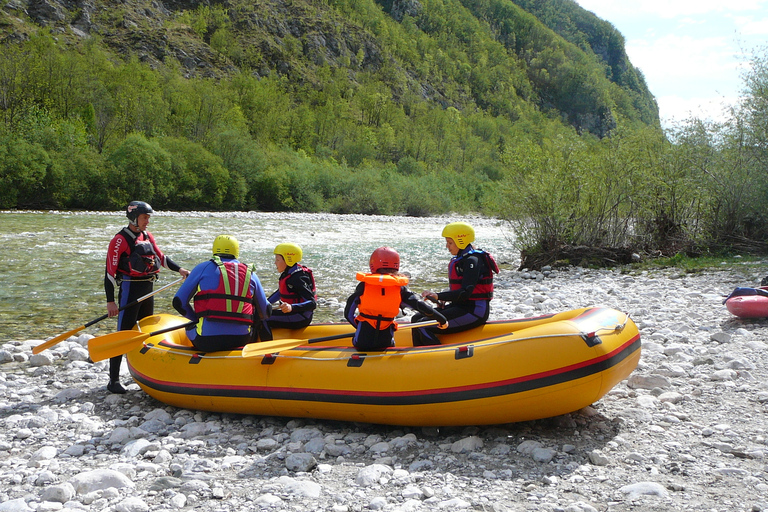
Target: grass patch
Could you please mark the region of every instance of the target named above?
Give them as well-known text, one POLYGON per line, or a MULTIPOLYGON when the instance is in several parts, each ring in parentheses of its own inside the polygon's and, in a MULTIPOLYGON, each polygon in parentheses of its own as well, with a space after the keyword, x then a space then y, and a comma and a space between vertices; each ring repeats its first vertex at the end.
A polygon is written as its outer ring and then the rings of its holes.
POLYGON ((708 255, 697 257, 691 257, 681 254, 677 254, 671 257, 662 257, 644 260, 643 262, 626 265, 630 272, 649 270, 676 268, 684 273, 688 274, 727 268, 735 268, 741 266, 755 267, 756 269, 768 266, 768 258, 759 256, 746 255, 748 256, 722 254, 724 255, 708 255))

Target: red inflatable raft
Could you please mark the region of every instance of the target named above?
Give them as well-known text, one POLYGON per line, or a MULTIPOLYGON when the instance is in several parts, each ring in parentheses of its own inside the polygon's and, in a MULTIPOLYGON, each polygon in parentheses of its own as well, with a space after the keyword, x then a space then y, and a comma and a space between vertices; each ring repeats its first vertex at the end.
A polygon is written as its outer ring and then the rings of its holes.
POLYGON ((764 318, 768 317, 768 287, 760 288, 736 288, 724 301, 726 307, 731 314, 741 318, 764 318))

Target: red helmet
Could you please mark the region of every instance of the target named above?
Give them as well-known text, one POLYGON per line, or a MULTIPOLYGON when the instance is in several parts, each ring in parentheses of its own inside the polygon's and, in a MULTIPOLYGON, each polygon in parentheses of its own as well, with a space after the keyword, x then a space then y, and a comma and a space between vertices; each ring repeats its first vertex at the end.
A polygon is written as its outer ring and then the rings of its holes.
POLYGON ((370 258, 369 265, 372 273, 376 273, 377 270, 386 268, 389 269, 399 270, 400 264, 400 258, 398 253, 394 249, 384 246, 386 247, 381 247, 374 250, 370 258))

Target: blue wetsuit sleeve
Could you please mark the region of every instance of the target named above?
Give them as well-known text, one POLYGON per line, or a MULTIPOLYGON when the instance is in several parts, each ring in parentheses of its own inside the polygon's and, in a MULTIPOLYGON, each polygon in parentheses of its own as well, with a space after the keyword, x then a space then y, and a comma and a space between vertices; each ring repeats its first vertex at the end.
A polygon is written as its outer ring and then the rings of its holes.
POLYGON ((360 302, 360 297, 363 295, 365 283, 360 282, 356 288, 354 293, 347 299, 346 306, 344 312, 344 316, 347 321, 352 325, 356 327, 358 325, 358 321, 356 319, 356 311, 358 307, 360 302))
POLYGON ((251 288, 253 295, 253 303, 258 311, 258 318, 267 319, 267 313, 268 303, 266 295, 258 277, 255 273, 251 273, 251 288))
POLYGON ((182 315, 191 320, 196 320, 198 319, 190 302, 197 291, 199 283, 203 276, 207 267, 210 262, 203 262, 195 267, 177 291, 173 300, 173 307, 182 315))

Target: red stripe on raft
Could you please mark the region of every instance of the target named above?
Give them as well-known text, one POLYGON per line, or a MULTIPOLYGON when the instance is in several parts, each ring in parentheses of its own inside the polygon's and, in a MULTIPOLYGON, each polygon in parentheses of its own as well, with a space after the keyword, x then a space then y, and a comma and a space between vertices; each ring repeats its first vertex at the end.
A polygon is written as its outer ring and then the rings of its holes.
POLYGON ((375 397, 422 396, 442 394, 446 394, 498 387, 534 380, 565 373, 599 363, 612 357, 624 350, 639 339, 640 335, 638 334, 613 351, 602 356, 564 367, 512 379, 468 386, 463 386, 425 390, 390 392, 366 392, 350 390, 333 390, 317 388, 291 388, 267 386, 246 386, 182 383, 155 379, 141 373, 131 366, 131 371, 145 381, 162 386, 182 386, 186 389, 197 390, 203 389, 222 390, 244 390, 301 393, 321 393, 333 396, 362 396, 375 397))

